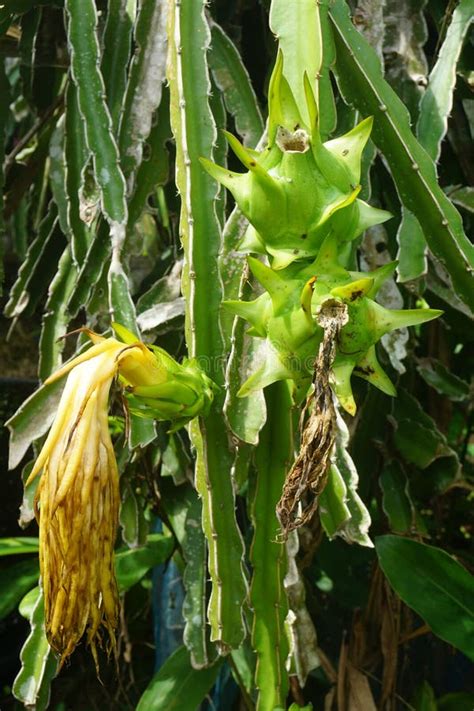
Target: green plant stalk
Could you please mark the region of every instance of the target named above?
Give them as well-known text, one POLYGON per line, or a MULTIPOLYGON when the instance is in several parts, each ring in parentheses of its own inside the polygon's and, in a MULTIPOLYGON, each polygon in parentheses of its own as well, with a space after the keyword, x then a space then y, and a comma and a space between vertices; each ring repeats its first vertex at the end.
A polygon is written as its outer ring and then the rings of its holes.
POLYGON ((92 238, 91 230, 81 218, 80 213, 80 195, 84 182, 83 176, 86 169, 90 154, 85 141, 84 124, 80 114, 77 99, 77 90, 74 83, 70 82, 67 88, 66 97, 64 154, 65 170, 65 187, 67 199, 67 224, 65 233, 70 239, 73 258, 78 265, 82 265, 92 238))
MULTIPOLYGON (((441 150, 441 144, 447 132, 448 117, 452 108, 454 91, 456 83, 456 69, 463 45, 463 41, 470 26, 474 19, 474 8, 472 0, 462 0, 454 10, 444 41, 439 52, 437 60, 429 76, 428 85, 421 99, 416 134, 420 143, 434 161, 438 162, 441 150)), ((413 214, 404 209, 402 213, 402 219, 397 236, 400 244, 399 259, 399 275, 400 281, 412 280, 426 273, 427 268, 426 253, 426 240, 419 222, 413 214)))
POLYGON ((100 70, 99 59, 99 46, 97 34, 97 12, 95 4, 92 0, 66 0, 66 9, 69 17, 68 38, 71 55, 71 68, 74 81, 77 87, 79 109, 85 123, 86 141, 93 158, 94 176, 100 190, 102 210, 110 226, 110 235, 112 250, 112 257, 108 275, 109 299, 111 316, 138 335, 135 311, 130 294, 128 279, 121 264, 121 253, 126 234, 126 227, 128 216, 126 198, 126 184, 119 162, 119 154, 112 130, 112 120, 105 99, 104 81, 100 70))
POLYGON ((66 169, 64 145, 65 143, 65 115, 63 114, 58 120, 55 128, 51 136, 49 147, 49 164, 50 162, 49 176, 50 186, 54 201, 58 209, 59 224, 64 235, 70 240, 70 235, 67 212, 68 208, 68 201, 66 191, 66 169))
POLYGON ((114 133, 117 131, 128 75, 127 69, 130 58, 131 44, 137 6, 137 0, 112 0, 108 3, 107 16, 104 32, 104 48, 101 68, 104 80, 107 101, 111 116, 114 133))
MULTIPOLYGON (((209 83, 206 54, 210 36, 204 13, 206 4, 201 0, 170 1, 168 78, 171 89, 171 123, 177 146, 176 181, 181 197, 180 233, 186 257, 182 287, 187 304, 185 328, 189 353, 206 365, 208 375, 222 388, 224 381, 223 364, 225 360, 219 318, 221 287, 217 264, 221 237, 215 210, 216 186, 201 168, 198 157, 211 155, 215 137, 215 128, 208 101, 209 83)), ((209 566, 212 588, 208 611, 212 641, 216 641, 222 653, 239 646, 245 634, 241 607, 248 591, 242 567, 243 544, 235 516, 235 503, 231 475, 232 457, 222 415, 223 389, 216 396, 210 413, 205 421, 193 421, 190 434, 197 453, 196 486, 203 503, 203 526, 209 546, 209 566)))
POLYGON ((168 5, 168 0, 156 0, 152 2, 144 2, 140 3, 134 34, 136 49, 129 69, 127 85, 120 120, 119 143, 122 168, 130 191, 133 187, 136 171, 142 162, 143 154, 143 144, 151 131, 153 114, 160 104, 163 84, 165 78, 167 38, 166 32, 168 5))
POLYGON ((288 82, 304 121, 308 124, 310 119, 307 110, 306 96, 303 79, 305 71, 314 85, 316 103, 319 103, 319 80, 323 59, 323 47, 318 3, 313 0, 300 0, 295 7, 286 0, 272 0, 270 12, 270 26, 278 41, 280 50, 283 56, 283 74, 288 82))
POLYGON ((51 202, 47 212, 40 225, 37 235, 30 244, 24 261, 19 270, 17 278, 13 286, 10 291, 9 299, 4 309, 4 314, 9 318, 14 318, 20 315, 24 311, 28 304, 29 300, 29 290, 30 284, 35 274, 38 270, 39 265, 47 247, 52 238, 57 226, 57 212, 55 204, 51 202))
POLYGON ((97 10, 93 0, 66 0, 65 5, 69 19, 68 30, 68 39, 71 58, 71 68, 73 79, 77 88, 79 109, 85 125, 86 141, 94 161, 94 174, 101 193, 102 209, 111 226, 112 238, 120 239, 119 226, 124 226, 127 218, 127 208, 125 196, 125 181, 119 163, 119 156, 117 146, 113 136, 111 117, 105 101, 105 90, 99 62, 100 54, 97 33, 97 10))
POLYGON ((4 217, 4 198, 3 194, 5 177, 3 168, 5 152, 6 134, 7 122, 9 117, 10 111, 9 105, 10 89, 8 78, 5 69, 5 61, 3 57, 0 60, 0 95, 4 98, 0 105, 0 294, 2 291, 2 287, 4 274, 3 265, 3 237, 5 228, 4 217))
POLYGON ((254 148, 260 139, 264 130, 263 119, 251 81, 238 50, 222 28, 216 22, 211 22, 212 40, 211 49, 209 53, 209 64, 215 82, 219 90, 223 95, 227 110, 234 118, 237 133, 241 136, 245 146, 254 148))
POLYGON ((438 185, 433 162, 410 131, 408 113, 400 100, 383 78, 378 57, 350 20, 347 6, 344 0, 336 0, 330 11, 337 53, 336 68, 339 85, 346 100, 360 110, 362 115, 374 115, 374 141, 382 151, 389 165, 402 202, 418 219, 433 253, 444 265, 450 274, 454 289, 463 301, 474 311, 474 291, 472 287, 472 274, 474 266, 474 249, 465 236, 460 215, 438 185))
POLYGON ((69 321, 69 315, 67 309, 67 303, 76 283, 78 273, 78 269, 71 256, 71 247, 67 246, 59 261, 58 270, 48 290, 48 298, 45 309, 39 347, 40 352, 39 369, 39 377, 42 382, 59 368, 62 362, 62 354, 64 347, 64 341, 62 337, 66 334, 69 321))
POLYGON ((129 211, 127 230, 130 232, 145 208, 148 197, 157 187, 166 183, 169 176, 169 157, 165 144, 171 137, 171 129, 169 123, 169 94, 166 90, 163 95, 157 115, 156 123, 152 127, 147 142, 149 153, 148 158, 142 161, 137 171, 133 195, 131 197, 128 205, 129 211))
POLYGON ((284 707, 288 688, 288 676, 285 665, 289 652, 289 646, 285 631, 285 620, 289 609, 283 582, 286 571, 286 551, 284 542, 278 540, 280 526, 275 511, 292 457, 292 445, 291 397, 288 382, 279 382, 266 389, 268 419, 260 434, 260 441, 255 453, 256 477, 255 491, 251 505, 251 514, 254 530, 250 556, 253 572, 250 590, 250 603, 253 610, 252 645, 258 655, 254 682, 259 692, 257 711, 272 711, 276 707, 284 707))
POLYGON ((35 708, 39 711, 45 711, 49 704, 51 680, 56 676, 58 665, 57 659, 50 647, 46 638, 44 623, 44 604, 42 592, 38 590, 38 597, 33 609, 30 621, 31 631, 21 651, 20 656, 22 666, 13 684, 13 695, 27 707, 35 708))

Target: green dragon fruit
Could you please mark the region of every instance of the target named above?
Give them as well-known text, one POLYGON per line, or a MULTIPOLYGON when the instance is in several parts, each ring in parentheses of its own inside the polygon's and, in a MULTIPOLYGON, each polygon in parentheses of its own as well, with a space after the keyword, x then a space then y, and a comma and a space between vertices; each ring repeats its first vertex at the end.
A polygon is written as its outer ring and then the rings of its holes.
POLYGON ((347 246, 365 230, 390 218, 390 213, 372 207, 359 199, 362 153, 371 133, 372 118, 367 118, 345 135, 323 143, 319 135, 317 106, 309 78, 304 74, 306 105, 304 113, 299 111, 289 85, 283 74, 283 60, 280 52, 270 83, 269 95, 268 146, 260 152, 248 150, 233 136, 226 132, 228 143, 249 172, 235 173, 202 158, 202 164, 213 177, 230 190, 250 224, 239 248, 243 251, 267 256, 270 266, 250 255, 247 260, 252 273, 265 291, 252 302, 228 301, 224 306, 250 323, 249 334, 267 341, 264 361, 241 387, 239 395, 244 397, 279 380, 294 381, 294 400, 299 403, 305 398, 314 374, 314 363, 325 332, 319 318, 329 305, 344 310, 344 319, 335 333, 336 344, 331 373, 332 386, 343 408, 353 415, 356 409, 351 386, 351 374, 364 378, 387 394, 395 395, 395 388, 377 361, 375 345, 385 334, 395 329, 428 321, 440 315, 439 310, 423 309, 399 311, 387 310, 374 300, 382 283, 394 273, 395 261, 369 274, 347 271, 343 263, 348 252, 347 246))
POLYGON ((248 257, 249 266, 254 276, 266 291, 252 302, 230 301, 224 302, 225 307, 251 324, 250 335, 267 339, 265 361, 240 388, 239 396, 246 396, 278 380, 291 379, 295 385, 295 401, 300 402, 305 396, 312 379, 315 359, 323 336, 323 328, 318 322, 318 315, 322 307, 329 302, 345 305, 347 312, 347 323, 341 328, 336 345, 336 354, 332 369, 334 390, 343 408, 353 415, 356 409, 350 382, 352 374, 364 378, 387 394, 394 395, 396 390, 376 359, 375 345, 383 335, 395 329, 428 321, 439 316, 441 312, 433 309, 388 310, 373 300, 383 282, 392 275, 397 263, 388 264, 369 274, 348 271, 337 263, 337 238, 331 233, 325 240, 317 258, 310 265, 295 264, 277 272, 253 257, 248 257))

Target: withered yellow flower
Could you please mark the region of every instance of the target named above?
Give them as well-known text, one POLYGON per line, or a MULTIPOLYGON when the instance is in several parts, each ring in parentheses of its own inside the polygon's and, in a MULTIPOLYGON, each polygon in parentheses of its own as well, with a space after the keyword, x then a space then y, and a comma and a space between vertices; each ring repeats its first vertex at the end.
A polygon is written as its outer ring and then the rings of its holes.
POLYGON ((29 478, 28 483, 42 472, 36 496, 36 510, 40 531, 40 570, 44 596, 46 634, 51 645, 60 655, 63 664, 85 634, 97 666, 97 645, 103 643, 102 634, 105 629, 107 652, 117 654, 115 633, 119 614, 119 601, 114 569, 114 551, 119 509, 119 487, 117 466, 108 426, 108 400, 111 383, 119 370, 123 379, 133 386, 146 386, 158 383, 165 377, 158 360, 142 342, 124 344, 113 338, 106 339, 88 332, 95 345, 54 374, 50 381, 69 373, 53 425, 29 478))

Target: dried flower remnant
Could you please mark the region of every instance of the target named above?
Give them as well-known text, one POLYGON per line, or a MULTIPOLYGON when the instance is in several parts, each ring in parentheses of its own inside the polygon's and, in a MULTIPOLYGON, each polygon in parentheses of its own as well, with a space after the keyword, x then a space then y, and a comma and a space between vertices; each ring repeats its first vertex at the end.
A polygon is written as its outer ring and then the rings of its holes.
POLYGON ((212 401, 213 384, 194 362, 180 365, 159 348, 153 352, 122 327, 115 325, 116 330, 126 343, 87 332, 94 344, 90 349, 67 364, 48 380, 53 381, 67 373, 68 377, 52 427, 31 473, 27 484, 42 472, 36 496, 35 508, 40 530, 40 567, 45 606, 45 623, 48 640, 64 664, 84 635, 98 667, 97 647, 105 644, 106 653, 116 655, 115 632, 119 616, 119 600, 114 568, 114 546, 117 529, 120 499, 117 465, 108 426, 108 403, 111 384, 117 374, 128 391, 134 391, 132 408, 140 406, 140 397, 135 390, 153 388, 154 399, 147 398, 147 411, 153 403, 152 414, 146 415, 153 418, 178 420, 180 424, 196 414, 202 414, 212 401), (160 400, 160 386, 165 387, 166 400, 160 400), (173 403, 171 395, 178 378, 178 387, 173 403), (193 407, 188 406, 194 393, 193 407), (185 403, 179 398, 186 393, 185 403), (201 383, 205 392, 198 390, 201 383))

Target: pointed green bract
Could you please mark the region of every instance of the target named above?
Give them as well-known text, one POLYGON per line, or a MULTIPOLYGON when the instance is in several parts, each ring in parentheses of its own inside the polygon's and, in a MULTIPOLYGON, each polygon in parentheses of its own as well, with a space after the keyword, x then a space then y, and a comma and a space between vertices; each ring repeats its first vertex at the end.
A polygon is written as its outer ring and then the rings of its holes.
MULTIPOLYGON (((235 173, 201 158, 202 165, 212 176, 231 191, 239 207, 250 223, 239 249, 268 256, 269 265, 249 255, 247 264, 266 293, 251 302, 226 302, 227 309, 250 323, 248 334, 267 340, 265 358, 242 385, 238 394, 243 398, 280 380, 292 380, 294 401, 301 402, 306 395, 313 376, 314 364, 324 334, 317 318, 323 305, 331 298, 347 308, 348 320, 337 335, 332 380, 333 386, 342 408, 354 415, 357 407, 352 394, 351 377, 354 372, 389 395, 395 395, 395 388, 376 360, 375 345, 383 335, 395 329, 428 321, 440 315, 436 310, 389 311, 373 301, 380 287, 393 273, 397 263, 389 264, 369 274, 348 272, 343 263, 344 247, 367 229, 390 219, 390 213, 373 207, 359 199, 362 155, 371 133, 373 119, 368 117, 344 135, 323 143, 319 134, 317 98, 306 68, 295 62, 288 77, 285 73, 285 51, 280 45, 269 88, 269 144, 259 152, 247 149, 226 131, 227 140, 237 157, 247 169, 247 173, 235 173)), ((271 7, 276 17, 281 11, 278 2, 271 7)))

